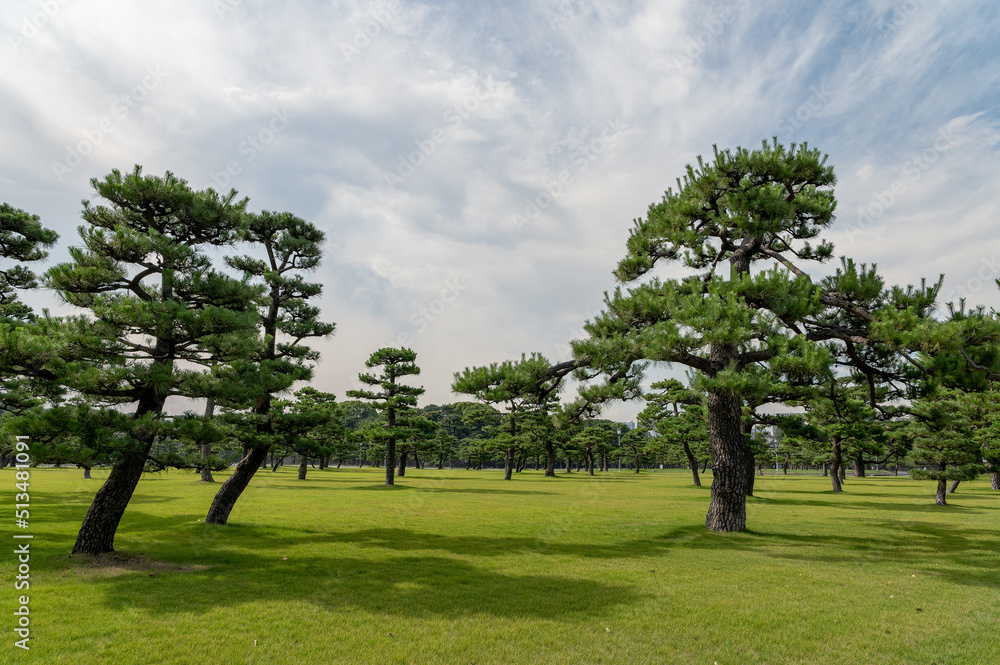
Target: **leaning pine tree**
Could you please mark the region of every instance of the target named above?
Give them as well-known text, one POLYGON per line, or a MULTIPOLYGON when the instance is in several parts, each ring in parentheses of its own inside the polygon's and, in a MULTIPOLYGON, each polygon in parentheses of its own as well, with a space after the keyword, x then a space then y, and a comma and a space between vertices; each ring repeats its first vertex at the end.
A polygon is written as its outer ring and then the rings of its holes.
MULTIPOLYGON (((313 225, 289 213, 274 213, 266 211, 252 217, 242 239, 264 249, 266 258, 262 260, 252 256, 228 257, 227 262, 230 266, 259 281, 266 291, 260 317, 261 345, 255 358, 242 372, 244 379, 255 387, 257 394, 243 429, 251 428, 256 431, 242 438, 243 454, 233 473, 220 487, 206 516, 206 523, 225 524, 238 499, 266 458, 272 442, 273 427, 268 417, 274 395, 288 390, 295 381, 310 379, 313 363, 319 353, 301 342, 306 339, 333 334, 335 324, 319 321, 319 309, 307 302, 321 294, 322 285, 304 281, 302 273, 316 269, 320 261, 325 234, 313 225)), ((221 401, 225 406, 240 408, 241 404, 221 401)))
MULTIPOLYGON (((163 428, 165 402, 171 395, 198 399, 223 390, 219 380, 196 367, 233 361, 251 352, 257 319, 255 305, 260 290, 215 271, 202 247, 228 245, 237 239, 245 222, 245 200, 236 200, 235 190, 223 197, 212 190, 197 191, 168 171, 163 177, 145 176, 138 165, 128 174, 116 170, 102 180, 93 179, 90 184, 107 205, 94 205, 84 200, 83 218, 87 225, 79 228, 84 247, 70 248, 71 261, 53 267, 47 274, 48 284, 69 304, 89 311, 89 315, 65 319, 57 329, 64 354, 43 368, 32 368, 33 375, 55 381, 97 405, 131 410, 128 426, 104 442, 103 454, 114 460, 108 479, 97 493, 84 519, 72 552, 94 554, 113 551, 116 530, 145 466, 156 437, 163 428)), ((44 335, 52 332, 53 320, 40 321, 44 335)))

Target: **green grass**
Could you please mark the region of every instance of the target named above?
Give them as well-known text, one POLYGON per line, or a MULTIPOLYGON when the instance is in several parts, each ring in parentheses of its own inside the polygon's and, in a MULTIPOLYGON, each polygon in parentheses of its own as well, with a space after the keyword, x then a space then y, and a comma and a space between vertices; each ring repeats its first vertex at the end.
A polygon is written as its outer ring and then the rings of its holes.
MULTIPOLYGON (((191 473, 175 472, 144 477, 117 533, 117 555, 132 558, 109 566, 68 554, 83 516, 106 471, 87 482, 78 469, 32 471, 32 650, 12 649, 14 555, 0 555, 5 587, 3 663, 263 663, 549 663, 990 663, 1000 655, 1000 496, 983 481, 963 484, 946 509, 934 506, 932 483, 892 478, 848 479, 846 494, 833 495, 826 478, 758 476, 756 498, 748 500, 748 533, 716 534, 702 528, 710 490, 690 486, 689 476, 681 472, 580 474, 549 479, 529 470, 504 483, 501 472, 410 471, 395 489, 382 487, 382 470, 312 470, 304 483, 291 468, 259 473, 223 528, 201 523, 218 485, 199 484, 191 473)), ((1 494, 13 505, 13 472, 0 472, 1 494)))

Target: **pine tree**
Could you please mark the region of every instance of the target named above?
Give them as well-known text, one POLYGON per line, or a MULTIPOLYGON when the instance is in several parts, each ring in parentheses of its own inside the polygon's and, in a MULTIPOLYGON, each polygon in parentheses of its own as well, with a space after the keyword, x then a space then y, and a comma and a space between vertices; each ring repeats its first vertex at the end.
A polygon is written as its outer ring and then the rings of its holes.
POLYGON ((203 399, 226 383, 196 366, 238 360, 252 351, 259 290, 214 270, 203 250, 204 246, 229 246, 244 229, 246 200, 237 200, 235 190, 223 197, 212 190, 197 191, 168 171, 163 177, 145 176, 138 165, 130 174, 116 171, 90 184, 107 205, 96 205, 84 200, 83 217, 87 225, 79 228, 84 247, 70 248, 71 261, 49 269, 46 280, 65 302, 91 313, 59 322, 41 321, 34 334, 56 333, 64 353, 37 372, 100 405, 133 408, 127 428, 105 442, 105 452, 116 460, 84 519, 72 552, 97 554, 114 550, 114 535, 163 425, 165 400, 172 396, 203 399))
POLYGON ((419 375, 420 369, 415 363, 417 353, 407 348, 396 348, 386 347, 374 352, 366 362, 368 368, 382 367, 381 373, 377 375, 366 373, 359 374, 359 380, 366 385, 379 388, 376 390, 349 390, 346 396, 367 401, 384 417, 381 421, 364 428, 369 439, 385 445, 385 485, 390 486, 394 485, 397 442, 407 440, 418 432, 413 422, 418 418, 416 409, 417 399, 425 389, 398 383, 402 377, 419 375))
MULTIPOLYGON (((313 225, 289 213, 265 212, 251 217, 241 239, 263 249, 265 260, 247 255, 227 258, 227 263, 262 285, 265 295, 260 314, 261 348, 243 371, 243 380, 253 385, 257 392, 251 411, 258 418, 252 418, 259 433, 251 436, 244 427, 243 455, 232 474, 222 485, 213 500, 206 517, 206 523, 226 524, 233 507, 265 460, 272 440, 269 435, 273 430, 268 417, 273 396, 287 390, 297 381, 311 378, 312 362, 318 359, 318 353, 302 343, 305 339, 333 334, 335 324, 319 321, 319 309, 309 304, 309 299, 319 296, 322 290, 321 284, 305 282, 301 273, 313 270, 319 265, 325 234, 313 225)), ((242 404, 221 399, 220 403, 231 408, 240 408, 242 404)))

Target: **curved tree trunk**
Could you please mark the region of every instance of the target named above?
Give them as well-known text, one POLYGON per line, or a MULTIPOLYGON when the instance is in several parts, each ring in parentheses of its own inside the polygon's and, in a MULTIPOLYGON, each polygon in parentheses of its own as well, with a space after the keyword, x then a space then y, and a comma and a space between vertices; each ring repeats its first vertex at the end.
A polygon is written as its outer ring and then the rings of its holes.
POLYGON ((91 467, 84 467, 84 478, 86 479, 90 479, 92 478, 91 473, 91 467))
MULTIPOLYGON (((142 441, 143 448, 125 456, 112 466, 109 477, 98 491, 85 516, 71 553, 98 554, 114 551, 114 539, 119 522, 141 477, 150 450, 154 441, 154 435, 150 434, 142 441)), ((162 413, 165 397, 147 394, 141 398, 134 417, 138 418, 150 413, 155 414, 162 413)))
POLYGON ((404 449, 399 455, 398 467, 397 474, 398 477, 405 477, 406 466, 408 459, 408 450, 404 449))
POLYGON ((742 531, 746 525, 746 474, 748 453, 741 429, 741 400, 737 394, 708 391, 707 400, 707 417, 713 454, 713 481, 711 487, 711 501, 706 519, 706 528, 715 531, 742 531))
POLYGON ((305 480, 306 478, 308 466, 308 459, 305 455, 299 454, 298 480, 305 480))
POLYGON ((693 484, 696 486, 701 486, 700 477, 698 471, 698 463, 689 446, 688 442, 685 439, 682 443, 685 454, 688 460, 689 466, 692 472, 693 478, 693 484))
POLYGON ((239 497, 245 489, 267 455, 269 447, 263 447, 251 448, 236 466, 233 473, 221 486, 216 495, 205 519, 205 523, 223 525, 227 524, 229 515, 239 497))
POLYGON ((832 484, 832 491, 838 493, 843 491, 842 485, 843 471, 842 449, 840 441, 837 437, 833 437, 832 442, 832 456, 830 470, 830 476, 832 484))
POLYGON ((854 459, 855 477, 860 478, 865 477, 865 471, 864 456, 863 451, 859 451, 854 459))
POLYGON ((947 493, 951 494, 955 493, 961 481, 959 480, 954 480, 950 486, 947 493))
POLYGON ((85 517, 71 553, 98 554, 114 551, 114 537, 120 520, 141 477, 145 465, 146 457, 151 446, 147 446, 142 453, 130 456, 113 465, 109 476, 105 483, 98 491, 85 517))

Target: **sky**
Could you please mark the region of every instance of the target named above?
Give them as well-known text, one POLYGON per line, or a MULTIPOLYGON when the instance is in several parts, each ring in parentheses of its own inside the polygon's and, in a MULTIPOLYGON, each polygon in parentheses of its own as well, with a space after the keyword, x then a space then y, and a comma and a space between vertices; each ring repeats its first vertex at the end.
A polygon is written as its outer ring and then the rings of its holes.
MULTIPOLYGON (((67 259, 67 247, 79 244, 81 200, 92 197, 89 179, 141 163, 147 173, 173 172, 197 188, 238 189, 253 210, 290 211, 326 232, 325 259, 312 278, 323 284, 322 317, 337 324, 335 335, 314 345, 323 353, 312 384, 344 398, 371 352, 383 346, 407 346, 417 351, 425 404, 463 400, 449 390, 454 372, 538 351, 554 362, 566 360, 584 322, 599 313, 630 228, 698 156, 772 139, 820 148, 836 171, 837 220, 826 235, 840 255, 877 266, 889 283, 909 284, 946 275, 941 298, 1000 307, 997 219, 1000 206, 1000 7, 993 1, 831 0, 824 2, 575 0, 484 2, 190 0, 117 2, 106 0, 8 0, 0 6, 0 200, 34 213, 62 236, 45 267, 67 259)), ((606 418, 633 419, 641 403, 608 405, 606 418)), ((31 295, 31 305, 68 313, 49 291, 31 295)), ((810 269, 817 276, 833 271, 837 261, 810 269)), ((658 368, 657 372, 683 376, 683 368, 658 368)))

